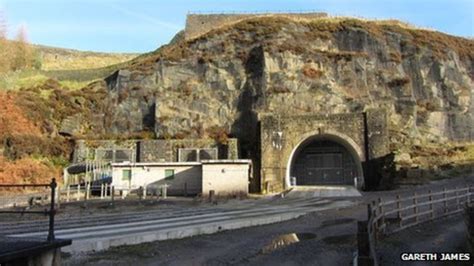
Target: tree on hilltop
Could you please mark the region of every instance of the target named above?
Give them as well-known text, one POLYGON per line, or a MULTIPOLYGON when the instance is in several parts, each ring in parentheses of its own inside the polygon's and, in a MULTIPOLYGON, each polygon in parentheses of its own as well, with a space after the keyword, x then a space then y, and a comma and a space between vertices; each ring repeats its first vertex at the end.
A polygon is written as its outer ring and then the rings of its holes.
POLYGON ((27 30, 25 25, 21 25, 18 30, 17 35, 15 39, 13 48, 14 52, 11 68, 14 71, 31 67, 33 62, 33 55, 32 50, 28 42, 27 34, 27 30))
POLYGON ((7 24, 6 19, 4 14, 0 9, 0 73, 4 73, 10 70, 10 64, 11 58, 10 47, 7 40, 7 24))

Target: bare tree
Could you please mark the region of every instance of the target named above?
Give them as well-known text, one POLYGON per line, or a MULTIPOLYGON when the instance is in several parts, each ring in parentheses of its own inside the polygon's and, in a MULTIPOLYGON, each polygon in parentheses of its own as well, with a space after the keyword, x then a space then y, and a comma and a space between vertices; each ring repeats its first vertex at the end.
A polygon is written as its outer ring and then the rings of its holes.
POLYGON ((28 42, 26 26, 25 25, 21 25, 18 30, 16 38, 14 44, 14 56, 11 67, 12 70, 19 70, 31 67, 33 62, 32 57, 33 57, 32 50, 28 42))
POLYGON ((0 73, 4 73, 8 71, 10 69, 11 55, 10 51, 10 47, 7 40, 7 24, 5 16, 2 10, 0 10, 0 73))

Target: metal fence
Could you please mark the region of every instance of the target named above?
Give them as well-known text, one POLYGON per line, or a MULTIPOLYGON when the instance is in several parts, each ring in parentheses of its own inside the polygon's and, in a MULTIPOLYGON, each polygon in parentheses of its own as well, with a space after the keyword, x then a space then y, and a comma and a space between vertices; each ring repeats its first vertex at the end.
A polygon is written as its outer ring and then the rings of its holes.
POLYGON ((188 11, 187 14, 190 15, 224 15, 235 14, 239 15, 242 14, 251 15, 256 14, 254 15, 271 14, 299 14, 326 13, 325 11, 317 10, 305 9, 303 10, 253 10, 255 11, 247 10, 224 10, 220 11, 214 10, 198 10, 188 11))
POLYGON ((426 193, 413 193, 413 195, 405 196, 396 195, 394 199, 388 200, 379 199, 368 204, 368 221, 358 221, 358 258, 359 264, 366 265, 378 265, 376 250, 376 242, 384 235, 395 233, 418 224, 464 211, 464 206, 471 203, 474 189, 471 186, 466 188, 444 189, 440 191, 434 192, 430 190, 426 193))
POLYGON ((102 160, 88 160, 77 164, 71 165, 64 169, 64 184, 68 185, 71 184, 77 184, 83 182, 91 182, 99 180, 110 179, 112 178, 112 168, 110 162, 102 160))
POLYGON ((114 187, 109 185, 108 183, 104 183, 99 185, 92 185, 92 183, 81 183, 73 185, 68 185, 64 188, 59 191, 60 199, 67 202, 74 201, 80 201, 92 199, 96 198, 97 199, 112 199, 115 193, 114 187))
POLYGON ((93 200, 111 201, 113 202, 117 199, 124 199, 130 195, 134 195, 140 199, 153 198, 151 197, 166 199, 167 197, 167 192, 169 185, 149 186, 113 186, 107 183, 96 185, 89 183, 81 183, 83 184, 68 185, 63 188, 58 190, 58 201, 67 202, 75 202, 93 200))
POLYGON ((20 208, 22 209, 15 208, 18 206, 15 202, 12 209, 0 209, 0 214, 35 214, 49 216, 49 224, 47 240, 50 241, 55 241, 54 230, 54 218, 56 213, 55 200, 56 196, 57 196, 56 192, 57 184, 55 178, 53 178, 50 184, 0 184, 0 189, 6 190, 9 189, 18 189, 35 188, 49 188, 50 192, 49 201, 50 199, 49 209, 46 208, 42 211, 37 211, 28 209, 34 202, 35 198, 29 199, 27 208, 20 208))

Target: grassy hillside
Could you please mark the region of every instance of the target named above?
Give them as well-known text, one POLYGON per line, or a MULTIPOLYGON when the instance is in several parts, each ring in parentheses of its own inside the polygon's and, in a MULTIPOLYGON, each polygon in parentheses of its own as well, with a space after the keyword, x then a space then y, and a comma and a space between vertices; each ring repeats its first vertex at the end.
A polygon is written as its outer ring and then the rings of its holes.
POLYGON ((99 52, 83 51, 38 45, 30 45, 35 55, 35 60, 39 62, 40 69, 28 69, 0 74, 0 89, 9 90, 17 90, 21 88, 28 88, 45 82, 49 79, 54 79, 59 81, 63 88, 74 90, 83 88, 88 84, 106 77, 115 71, 127 65, 129 61, 137 57, 140 54, 126 53, 105 53, 99 52))
POLYGON ((63 167, 67 164, 71 152, 72 142, 67 138, 58 135, 61 121, 67 116, 76 113, 81 113, 88 115, 97 103, 99 98, 104 97, 104 82, 99 82, 101 89, 94 89, 95 84, 118 69, 127 65, 129 61, 138 56, 138 54, 102 53, 58 48, 38 45, 30 45, 31 50, 34 55, 34 61, 40 63, 31 68, 0 73, 0 183, 46 183, 53 176, 59 177, 63 167))
POLYGON ((41 70, 47 71, 68 70, 77 70, 101 68, 112 65, 128 61, 138 56, 138 54, 132 53, 103 53, 99 52, 83 51, 44 46, 40 45, 32 45, 40 57, 41 59, 41 70))

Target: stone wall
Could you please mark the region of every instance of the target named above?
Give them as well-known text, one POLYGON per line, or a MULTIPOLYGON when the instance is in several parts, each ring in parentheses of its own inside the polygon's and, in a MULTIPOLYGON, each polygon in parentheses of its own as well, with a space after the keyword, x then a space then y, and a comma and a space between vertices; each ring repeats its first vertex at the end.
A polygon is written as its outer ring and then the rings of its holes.
POLYGON ((261 17, 276 16, 289 18, 296 19, 311 19, 323 17, 327 17, 327 13, 319 12, 314 12, 312 13, 273 13, 251 14, 191 14, 187 15, 186 21, 185 32, 185 39, 187 40, 195 38, 212 30, 221 27, 233 24, 246 19, 261 17))
POLYGON ((77 140, 74 152, 74 162, 79 163, 88 160, 96 160, 96 150, 105 149, 128 149, 133 153, 133 157, 131 161, 142 162, 174 162, 178 161, 178 152, 179 148, 218 148, 218 159, 238 159, 238 152, 237 139, 230 138, 225 145, 217 142, 213 139, 177 139, 163 140, 159 139, 147 140, 77 140))
POLYGON ((238 159, 237 146, 237 139, 229 139, 227 144, 220 144, 212 139, 183 139, 177 140, 173 139, 171 140, 143 140, 138 143, 138 156, 140 162, 174 162, 178 161, 178 150, 181 148, 217 148, 218 152, 218 159, 238 159))
POLYGON ((74 163, 78 163, 83 162, 87 160, 96 160, 96 150, 105 149, 126 149, 131 150, 134 155, 131 161, 135 161, 137 160, 136 156, 137 152, 137 140, 77 140, 74 151, 73 160, 74 163))
POLYGON ((333 137, 342 141, 348 145, 357 155, 359 162, 363 168, 364 175, 366 183, 373 183, 373 179, 377 179, 377 171, 367 172, 366 169, 371 169, 370 165, 372 161, 382 157, 389 153, 387 145, 388 137, 386 121, 386 113, 382 110, 369 110, 365 113, 351 113, 328 115, 312 115, 290 116, 278 118, 272 115, 261 117, 261 187, 262 191, 271 192, 281 191, 287 188, 286 179, 288 165, 293 152, 301 143, 307 139, 318 135, 323 136, 333 137), (275 145, 278 131, 282 132, 281 150, 275 145))

